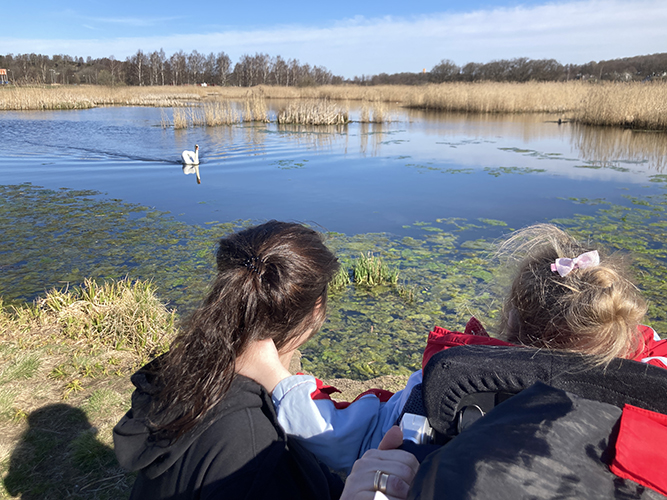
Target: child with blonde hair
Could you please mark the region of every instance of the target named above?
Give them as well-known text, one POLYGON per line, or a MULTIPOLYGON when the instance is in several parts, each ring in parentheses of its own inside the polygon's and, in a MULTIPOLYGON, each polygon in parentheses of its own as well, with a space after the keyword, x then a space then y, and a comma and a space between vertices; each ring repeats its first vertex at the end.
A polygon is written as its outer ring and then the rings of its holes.
MULTIPOLYGON (((463 333, 436 327, 429 335, 422 362, 423 368, 432 355, 445 349, 466 345, 511 346, 521 345, 534 348, 563 350, 589 355, 592 365, 606 365, 615 358, 626 358, 667 368, 667 344, 650 328, 640 324, 648 308, 639 291, 628 276, 627 266, 622 258, 580 243, 556 226, 541 223, 516 232, 500 246, 500 255, 519 263, 504 305, 497 338, 490 337, 482 325, 472 317, 463 333)), ((368 449, 376 447, 383 436, 401 414, 412 389, 422 381, 422 370, 418 370, 410 378, 405 389, 387 399, 386 391, 365 393, 350 404, 341 404, 330 399, 330 389, 323 392, 320 381, 308 375, 297 375, 283 379, 272 393, 281 426, 333 469, 346 469, 368 449)))
MULTIPOLYGON (((631 281, 625 258, 619 255, 607 255, 593 246, 582 244, 555 225, 539 224, 518 231, 500 246, 500 253, 515 258, 523 254, 504 305, 498 336, 511 343, 539 348, 566 350, 591 355, 595 364, 605 365, 615 358, 642 360, 650 357, 660 340, 653 330, 641 324, 647 310, 647 305, 636 285, 631 281)), ((663 359, 653 363, 666 367, 667 360, 663 359)), ((667 349, 661 348, 661 353, 667 356, 667 349)))

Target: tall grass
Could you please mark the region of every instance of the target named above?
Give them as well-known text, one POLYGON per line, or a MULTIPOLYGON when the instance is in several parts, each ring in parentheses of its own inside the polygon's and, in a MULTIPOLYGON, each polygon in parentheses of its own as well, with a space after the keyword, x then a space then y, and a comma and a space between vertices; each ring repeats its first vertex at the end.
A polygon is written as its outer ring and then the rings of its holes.
POLYGON ((608 83, 589 86, 588 91, 581 105, 577 110, 574 116, 576 121, 584 124, 593 125, 618 126, 636 129, 667 129, 667 84, 659 82, 636 83, 608 83))
POLYGON ((337 105, 326 99, 322 100, 311 100, 292 102, 277 115, 277 122, 280 124, 297 124, 320 125, 341 125, 348 122, 348 112, 337 105))
POLYGON ((353 266, 354 283, 367 286, 388 285, 397 285, 400 271, 390 268, 384 263, 380 257, 375 256, 370 252, 362 255, 356 260, 353 266))
POLYGON ((102 105, 147 106, 169 107, 186 105, 193 101, 199 101, 209 94, 201 88, 195 87, 121 87, 89 86, 51 86, 29 87, 12 87, 0 89, 0 110, 46 110, 69 109, 84 109, 102 105))
POLYGON ((206 118, 206 125, 210 126, 229 125, 243 121, 243 115, 237 110, 233 108, 232 104, 228 101, 216 101, 218 102, 206 103, 203 106, 204 114, 206 118))
POLYGON ((87 345, 93 348, 102 346, 131 351, 145 357, 164 351, 175 331, 175 311, 170 311, 157 299, 153 285, 148 282, 124 279, 100 284, 88 279, 79 287, 61 290, 56 289, 49 291, 33 304, 3 309, 0 319, 0 332, 4 340, 17 340, 24 345, 45 342, 70 342, 87 345), (28 339, 27 332, 40 332, 37 336, 28 339))
MULTIPOLYGON (((207 102, 197 106, 192 106, 184 108, 173 108, 173 129, 180 129, 194 127, 229 125, 236 123, 247 122, 261 122, 265 123, 269 121, 266 103, 263 98, 255 96, 251 96, 243 102, 243 110, 236 110, 230 101, 223 101, 207 102)), ((166 126, 163 121, 163 128, 166 126)))
POLYGON ((489 113, 519 113, 534 112, 557 113, 571 112, 579 108, 588 91, 589 85, 579 82, 561 83, 557 82, 505 83, 490 82, 486 83, 450 83, 423 87, 422 92, 410 94, 406 103, 407 107, 451 111, 489 113))
POLYGON ((382 102, 375 102, 371 103, 366 101, 362 104, 360 118, 360 123, 384 123, 391 122, 392 118, 386 103, 382 102))
MULTIPOLYGON (((618 126, 662 130, 667 129, 667 82, 654 82, 596 83, 575 81, 561 82, 499 83, 495 82, 434 84, 421 86, 392 85, 371 87, 350 85, 307 87, 303 88, 259 86, 251 89, 236 87, 132 87, 70 86, 15 87, 0 88, 0 110, 80 109, 101 105, 192 107, 193 102, 204 103, 228 100, 242 100, 246 106, 239 121, 267 121, 265 99, 322 100, 357 100, 375 104, 388 103, 415 108, 475 113, 556 113, 585 124, 618 126)), ((187 127, 197 123, 236 123, 234 118, 225 114, 223 104, 216 104, 203 108, 203 119, 198 112, 188 111, 187 127)), ((382 109, 378 107, 372 113, 370 107, 365 118, 374 122, 380 118, 382 109)))

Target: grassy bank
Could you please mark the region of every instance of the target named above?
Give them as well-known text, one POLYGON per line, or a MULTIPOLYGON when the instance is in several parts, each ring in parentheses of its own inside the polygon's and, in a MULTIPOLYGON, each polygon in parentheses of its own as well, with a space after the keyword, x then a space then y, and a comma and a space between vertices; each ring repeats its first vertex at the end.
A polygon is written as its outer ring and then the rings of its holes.
MULTIPOLYGON (((385 103, 422 109, 475 113, 555 113, 565 119, 587 124, 658 130, 667 130, 667 83, 659 82, 643 83, 639 82, 615 83, 561 82, 489 83, 447 83, 422 86, 355 86, 351 85, 307 87, 303 88, 259 86, 250 89, 239 87, 112 87, 95 86, 13 87, 0 89, 0 110, 17 110, 78 109, 105 105, 157 106, 168 107, 191 106, 193 102, 199 103, 232 100, 248 100, 252 109, 259 98, 275 99, 343 101, 349 100, 373 103, 385 103)), ((210 106, 189 119, 195 121, 223 124, 249 120, 223 111, 219 106, 210 106)), ((375 110, 376 118, 366 116, 366 121, 384 121, 380 117, 383 113, 375 110)), ((187 121, 188 115, 181 112, 179 119, 187 121)), ((260 112, 260 122, 264 119, 260 112)))
POLYGON ((31 304, 0 308, 0 468, 3 478, 0 498, 77 498, 114 499, 126 497, 133 478, 119 467, 113 455, 111 429, 127 409, 131 392, 129 375, 146 360, 165 350, 174 332, 174 312, 168 310, 157 298, 151 283, 120 280, 99 285, 91 281, 71 290, 52 290, 31 304))
MULTIPOLYGON (((135 476, 118 467, 113 450, 112 428, 128 409, 133 388, 130 382, 131 373, 157 355, 166 351, 176 332, 176 313, 162 305, 151 282, 122 280, 99 283, 87 279, 80 287, 49 291, 30 304, 7 306, 0 301, 0 453, 0 470, 3 480, 0 489, 0 498, 81 499, 120 499, 128 497, 135 476)), ((345 274, 366 286, 397 280, 397 273, 391 270, 376 257, 362 255, 345 274)), ((363 382, 344 379, 326 381, 342 389, 337 399, 350 400, 370 387, 381 387, 395 391, 403 387, 408 377, 399 375, 387 375, 363 382)), ((298 356, 293 362, 292 372, 302 371, 298 356)), ((339 289, 353 282, 349 279, 339 289)))

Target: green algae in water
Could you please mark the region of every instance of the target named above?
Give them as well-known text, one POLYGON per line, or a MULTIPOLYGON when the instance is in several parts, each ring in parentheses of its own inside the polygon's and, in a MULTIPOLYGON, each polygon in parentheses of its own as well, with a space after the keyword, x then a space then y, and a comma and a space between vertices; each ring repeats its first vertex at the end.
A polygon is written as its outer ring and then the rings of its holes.
POLYGON ((215 244, 217 239, 233 231, 245 223, 215 223, 205 228, 179 223, 164 213, 144 207, 101 198, 97 192, 61 189, 56 191, 44 189, 28 184, 15 186, 0 186, 0 233, 4 236, 0 242, 0 267, 2 271, 2 294, 5 302, 30 300, 47 289, 81 283, 87 278, 98 280, 124 278, 151 280, 156 284, 163 299, 183 310, 189 310, 200 300, 213 274, 215 244))
MULTIPOLYGON (((470 316, 476 316, 492 334, 497 322, 508 279, 493 262, 494 241, 512 231, 503 220, 483 219, 476 221, 445 217, 430 221, 418 221, 406 227, 410 236, 379 233, 352 235, 327 233, 327 242, 348 269, 360 254, 372 252, 391 268, 401 272, 398 286, 367 287, 344 283, 330 294, 329 316, 321 332, 302 348, 304 369, 322 377, 344 376, 361 380, 384 374, 407 374, 421 366, 421 356, 428 333, 436 324, 454 330, 462 330, 470 316)), ((214 252, 217 239, 251 222, 212 223, 203 227, 183 224, 163 212, 102 198, 99 193, 89 191, 49 190, 25 184, 17 186, 0 186, 0 283, 5 303, 29 300, 49 288, 81 283, 86 277, 98 280, 126 277, 153 280, 160 296, 184 314, 193 309, 202 298, 215 271, 214 252)), ((648 323, 662 334, 667 333, 667 240, 665 216, 667 197, 663 194, 640 197, 627 197, 627 206, 582 198, 568 201, 598 207, 594 216, 575 215, 554 221, 579 238, 589 239, 614 251, 632 252, 637 282, 649 302, 648 323)), ((655 176, 654 182, 664 182, 663 176, 655 176)))

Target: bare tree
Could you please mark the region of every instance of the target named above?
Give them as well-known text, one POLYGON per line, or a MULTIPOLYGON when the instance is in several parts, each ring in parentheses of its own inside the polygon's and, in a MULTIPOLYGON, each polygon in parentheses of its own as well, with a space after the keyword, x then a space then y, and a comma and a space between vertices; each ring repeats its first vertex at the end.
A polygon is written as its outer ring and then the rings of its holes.
POLYGON ((223 86, 228 84, 229 77, 231 73, 231 60, 228 55, 224 52, 219 52, 216 57, 215 64, 215 83, 223 86))
POLYGON ((430 72, 432 80, 437 83, 441 83, 447 81, 452 81, 456 79, 459 75, 461 68, 452 61, 448 59, 442 59, 439 63, 432 68, 430 72))
POLYGON ((276 56, 272 64, 272 80, 275 85, 282 86, 280 85, 287 86, 289 81, 289 67, 286 61, 280 56, 276 56))
POLYGON ((184 83, 184 81, 186 70, 186 57, 183 51, 179 49, 179 51, 173 54, 170 59, 172 74, 172 81, 173 85, 180 85, 184 83))
POLYGON ((192 53, 187 56, 187 63, 188 83, 192 83, 194 84, 198 83, 198 80, 203 72, 204 66, 204 56, 197 51, 198 50, 193 50, 192 53))
POLYGON ((142 50, 138 50, 137 53, 130 57, 128 57, 127 61, 132 69, 132 74, 127 76, 130 78, 130 83, 132 83, 140 86, 144 85, 144 81, 146 68, 148 59, 142 50))

